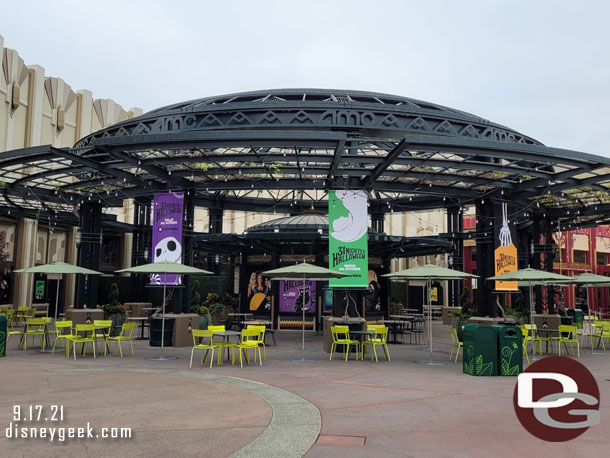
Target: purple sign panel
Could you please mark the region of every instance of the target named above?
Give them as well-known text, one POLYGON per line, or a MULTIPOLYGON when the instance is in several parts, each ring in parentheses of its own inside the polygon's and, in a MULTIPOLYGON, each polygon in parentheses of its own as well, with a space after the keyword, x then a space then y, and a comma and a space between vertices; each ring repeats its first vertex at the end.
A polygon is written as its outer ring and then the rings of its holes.
MULTIPOLYGON (((166 261, 180 263, 182 262, 182 228, 184 193, 168 193, 154 195, 153 214, 153 231, 152 235, 153 255, 153 262, 166 261)), ((181 275, 167 274, 166 285, 181 285, 181 275)), ((163 285, 164 274, 151 274, 150 281, 152 285, 163 285)))
POLYGON ((280 280, 279 303, 279 312, 297 312, 302 313, 303 306, 306 313, 315 313, 316 307, 316 281, 306 280, 304 284, 302 280, 280 280))

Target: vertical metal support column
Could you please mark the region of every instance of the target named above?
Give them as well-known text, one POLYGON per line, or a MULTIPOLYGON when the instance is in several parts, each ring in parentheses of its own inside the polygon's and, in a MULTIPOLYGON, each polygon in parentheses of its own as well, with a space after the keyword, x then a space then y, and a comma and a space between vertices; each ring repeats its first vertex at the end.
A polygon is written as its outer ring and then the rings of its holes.
MULTIPOLYGON (((193 235, 194 213, 194 193, 192 189, 185 192, 184 201, 183 241, 182 263, 189 266, 193 266, 193 259, 194 255, 192 233, 193 235)), ((182 277, 183 288, 175 290, 174 309, 179 311, 173 313, 190 313, 191 309, 191 290, 193 282, 191 274, 182 277)))
POLYGON ((494 289, 494 285, 486 281, 487 278, 494 276, 494 260, 493 227, 488 223, 493 222, 493 204, 488 200, 484 203, 480 201, 476 203, 476 214, 477 218, 476 233, 476 249, 477 275, 480 277, 477 279, 476 312, 478 316, 484 316, 497 317, 497 309, 494 295, 490 293, 494 289))
MULTIPOLYGON (((448 267, 463 272, 464 268, 463 227, 463 213, 459 207, 449 207, 447 210, 447 231, 450 235, 453 246, 452 252, 449 254, 448 263, 448 267)), ((448 281, 449 291, 448 298, 450 306, 455 307, 460 306, 460 299, 463 289, 463 281, 448 281)))
MULTIPOLYGON (((555 256, 553 236, 553 232, 551 223, 551 219, 547 217, 544 221, 545 242, 544 249, 545 258, 544 261, 544 269, 548 272, 553 272, 553 264, 555 256)), ((555 290, 554 286, 547 287, 548 314, 556 314, 555 305, 555 290)))
MULTIPOLYGON (((529 248, 531 253, 531 267, 540 270, 541 268, 541 256, 542 248, 540 244, 541 234, 542 236, 541 225, 541 215, 537 213, 534 213, 532 231, 531 244, 529 248)), ((535 309, 537 314, 542 313, 542 287, 538 285, 534 287, 535 297, 535 309)))
POLYGON ((371 210, 371 223, 372 229, 380 233, 384 233, 385 213, 381 211, 380 212, 378 208, 374 208, 376 209, 371 210))
MULTIPOLYGON (((78 249, 78 265, 93 270, 99 270, 102 234, 102 205, 98 203, 86 203, 81 205, 79 226, 80 230, 80 243, 78 249)), ((85 305, 90 308, 95 308, 98 304, 98 296, 99 276, 95 275, 79 275, 77 287, 77 300, 75 306, 82 309, 85 305)))
POLYGON ((152 261, 152 240, 151 217, 151 203, 150 199, 134 200, 134 219, 133 223, 135 227, 133 244, 132 261, 132 266, 138 266, 152 261))
MULTIPOLYGON (((223 233, 223 215, 224 211, 223 208, 218 207, 208 208, 209 222, 209 233, 223 233)), ((208 253, 208 270, 216 274, 220 274, 220 263, 216 263, 216 253, 208 253)))

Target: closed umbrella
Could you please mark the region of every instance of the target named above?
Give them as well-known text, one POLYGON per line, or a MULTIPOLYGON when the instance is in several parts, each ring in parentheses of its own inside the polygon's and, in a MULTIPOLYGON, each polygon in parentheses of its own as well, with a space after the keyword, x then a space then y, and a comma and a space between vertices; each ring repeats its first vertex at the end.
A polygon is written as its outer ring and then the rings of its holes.
POLYGON ((443 365, 447 362, 437 361, 433 361, 432 356, 432 325, 431 321, 432 313, 430 299, 431 284, 433 280, 461 280, 478 276, 466 273, 434 265, 428 264, 423 266, 407 269, 381 276, 391 279, 414 280, 425 280, 427 284, 428 316, 428 324, 429 360, 417 361, 417 363, 427 365, 443 365))
MULTIPOLYGON (((275 280, 292 280, 301 279, 303 282, 303 298, 305 298, 305 280, 327 280, 333 278, 349 277, 351 275, 321 267, 304 262, 302 263, 263 272, 262 274, 275 280)), ((305 333, 305 327, 304 323, 305 317, 305 308, 303 305, 302 310, 302 358, 298 361, 307 361, 304 357, 304 353, 305 345, 304 341, 305 333)))
POLYGON ((174 360, 178 358, 175 356, 165 356, 164 353, 165 322, 166 290, 166 282, 167 274, 178 274, 185 275, 189 274, 212 275, 214 273, 182 264, 168 261, 158 261, 160 262, 151 263, 119 270, 115 272, 121 273, 125 272, 151 274, 155 273, 164 275, 163 288, 162 324, 161 341, 161 355, 148 357, 149 360, 174 360))
MULTIPOLYGON (((529 286, 530 306, 530 324, 534 325, 533 285, 537 285, 554 283, 558 284, 569 283, 571 279, 570 277, 531 268, 526 268, 485 279, 488 281, 518 281, 520 285, 525 283, 529 286)), ((535 351, 536 329, 532 329, 533 333, 532 359, 537 359, 535 356, 535 351)))

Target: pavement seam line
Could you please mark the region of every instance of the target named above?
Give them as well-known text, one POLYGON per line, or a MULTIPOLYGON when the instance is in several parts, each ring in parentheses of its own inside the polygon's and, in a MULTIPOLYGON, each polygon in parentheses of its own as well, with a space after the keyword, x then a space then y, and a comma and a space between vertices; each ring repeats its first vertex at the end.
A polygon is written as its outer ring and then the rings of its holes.
POLYGON ((75 368, 52 370, 50 371, 105 372, 136 372, 175 375, 201 379, 221 383, 235 387, 251 393, 264 400, 272 408, 272 418, 266 429, 255 439, 241 449, 232 454, 228 458, 302 458, 316 442, 321 430, 321 415, 318 408, 312 403, 290 391, 260 382, 237 377, 178 370, 162 369, 104 367, 102 368, 75 368), (283 407, 290 405, 289 411, 283 407))

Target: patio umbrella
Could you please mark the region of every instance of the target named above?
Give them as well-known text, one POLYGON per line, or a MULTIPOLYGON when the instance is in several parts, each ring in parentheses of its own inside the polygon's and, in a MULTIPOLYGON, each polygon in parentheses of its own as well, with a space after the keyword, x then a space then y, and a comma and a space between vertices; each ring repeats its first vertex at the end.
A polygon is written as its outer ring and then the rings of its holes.
POLYGON ((195 274, 212 275, 214 273, 182 264, 168 261, 158 261, 160 262, 151 263, 129 268, 123 269, 116 271, 118 273, 129 272, 127 273, 164 274, 163 289, 162 323, 161 342, 161 355, 148 357, 149 360, 174 360, 178 358, 175 356, 164 356, 164 339, 166 295, 166 284, 167 274, 195 274))
POLYGON ((305 280, 327 280, 331 278, 337 278, 348 277, 351 275, 303 262, 298 264, 263 272, 262 274, 275 280, 294 280, 301 279, 303 282, 303 295, 302 318, 302 358, 298 361, 307 361, 304 357, 304 347, 305 327, 304 323, 305 317, 305 280))
MULTIPOLYGON (((610 277, 603 276, 591 273, 583 273, 576 276, 570 277, 567 283, 587 288, 586 292, 587 298, 587 305, 591 304, 590 303, 589 298, 589 292, 588 288, 610 286, 610 277)), ((558 282, 560 285, 565 282, 558 282)), ((595 312, 599 312, 598 308, 595 312)))
MULTIPOLYGON (((590 273, 582 273, 582 274, 568 278, 570 279, 568 283, 586 288, 587 305, 590 306, 589 289, 587 288, 597 287, 603 287, 610 286, 610 278, 608 277, 590 273)), ((602 354, 605 352, 595 352, 593 345, 593 337, 592 330, 590 330, 590 338, 591 354, 602 354)), ((599 307, 596 310, 596 314, 600 319, 599 307)), ((560 285, 565 282, 558 282, 556 283, 560 285)), ((589 307, 589 315, 591 313, 589 307)))
MULTIPOLYGON (((530 304, 530 324, 534 325, 533 286, 537 285, 554 283, 557 284, 561 284, 570 283, 571 278, 562 275, 531 268, 526 268, 485 279, 488 281, 518 281, 520 285, 526 283, 529 288, 530 304)), ((532 329, 533 333, 532 358, 535 359, 535 351, 536 329, 532 329)))
POLYGON ((427 285, 428 313, 428 331, 429 351, 430 359, 425 361, 417 361, 417 363, 427 365, 443 365, 447 362, 433 361, 432 356, 432 325, 431 321, 432 313, 430 301, 430 293, 432 280, 461 280, 478 276, 466 273, 434 265, 428 264, 423 266, 407 269, 392 273, 383 275, 382 276, 389 279, 416 280, 425 280, 427 285))
MULTIPOLYGON (((78 266, 62 262, 53 262, 51 263, 17 270, 14 272, 23 273, 38 273, 50 275, 73 274, 103 275, 101 274, 103 273, 78 266)), ((61 281, 61 277, 57 277, 58 282, 56 294, 55 312, 54 316, 56 322, 57 320, 59 289, 59 282, 61 281)))

